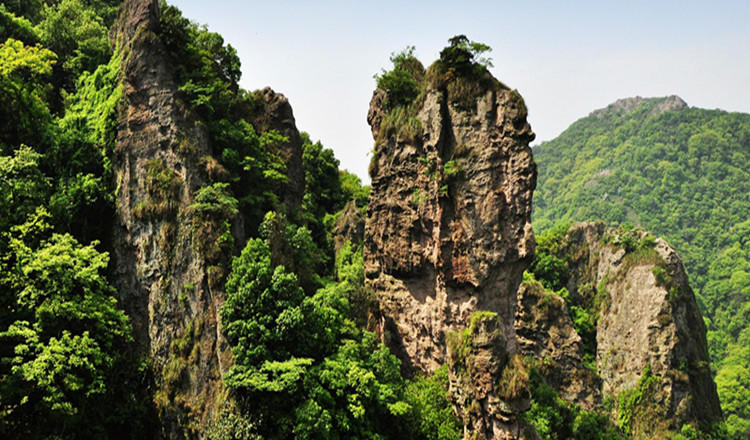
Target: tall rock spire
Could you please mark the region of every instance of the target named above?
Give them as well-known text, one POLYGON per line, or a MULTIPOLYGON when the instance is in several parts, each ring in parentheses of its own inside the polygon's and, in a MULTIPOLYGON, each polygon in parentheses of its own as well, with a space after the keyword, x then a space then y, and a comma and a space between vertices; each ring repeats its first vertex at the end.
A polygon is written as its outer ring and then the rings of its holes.
POLYGON ((517 416, 527 402, 504 401, 494 387, 516 349, 514 322, 517 290, 533 254, 535 244, 530 221, 532 192, 536 182, 536 170, 529 144, 535 137, 526 119, 526 108, 520 95, 491 78, 490 85, 466 98, 453 86, 428 87, 411 109, 415 115, 397 122, 400 108, 389 109, 387 91, 375 90, 368 117, 376 143, 371 171, 372 185, 365 232, 365 269, 368 287, 377 294, 381 314, 380 335, 403 359, 406 370, 430 373, 447 361, 451 366, 451 394, 468 430, 484 438, 514 437, 519 430, 517 416), (478 360, 467 369, 465 356, 478 360))

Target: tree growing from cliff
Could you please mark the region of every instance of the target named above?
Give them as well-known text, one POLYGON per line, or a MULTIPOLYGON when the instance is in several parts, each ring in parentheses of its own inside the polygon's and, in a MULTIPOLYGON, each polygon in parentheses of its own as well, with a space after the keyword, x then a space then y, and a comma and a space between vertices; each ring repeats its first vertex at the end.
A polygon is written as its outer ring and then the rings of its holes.
MULTIPOLYGON (((277 226, 278 220, 271 215, 265 227, 267 239, 251 239, 234 264, 226 286, 226 301, 221 310, 222 321, 235 357, 235 365, 225 377, 225 382, 241 399, 264 402, 262 408, 246 409, 267 422, 259 428, 264 435, 309 439, 338 438, 367 438, 392 432, 386 438, 394 438, 393 429, 400 424, 398 420, 410 407, 400 399, 404 383, 399 371, 400 363, 372 334, 359 330, 350 318, 348 295, 345 283, 332 283, 308 296, 298 285, 297 276, 282 264, 274 263, 273 248, 304 251, 305 247, 293 243, 311 243, 307 229, 299 228, 295 234, 287 234, 287 228, 277 226), (307 240, 299 240, 298 234, 308 234, 307 240)), ((301 255, 302 261, 311 257, 301 255)))

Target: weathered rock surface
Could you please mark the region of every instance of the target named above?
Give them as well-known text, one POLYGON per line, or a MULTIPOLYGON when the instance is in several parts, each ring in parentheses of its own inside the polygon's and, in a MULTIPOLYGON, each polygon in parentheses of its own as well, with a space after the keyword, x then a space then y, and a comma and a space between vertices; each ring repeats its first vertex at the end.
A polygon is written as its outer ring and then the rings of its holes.
POLYGON ((333 237, 335 254, 338 254, 341 248, 349 241, 355 247, 362 243, 364 239, 365 219, 364 213, 357 207, 355 201, 352 200, 346 205, 337 218, 333 231, 333 237))
POLYGON ((575 334, 571 334, 570 320, 561 313, 568 313, 564 301, 548 291, 547 311, 542 311, 533 289, 526 285, 520 291, 516 325, 521 351, 540 359, 552 359, 570 373, 568 377, 553 376, 547 379, 569 400, 587 407, 600 406, 602 400, 637 388, 639 380, 648 368, 659 386, 648 397, 651 406, 645 419, 633 418, 633 434, 635 438, 660 438, 668 431, 678 431, 685 422, 705 425, 722 421, 722 415, 715 385, 710 374, 705 327, 681 262, 674 249, 661 239, 656 239, 650 244, 643 244, 646 233, 615 230, 600 223, 582 223, 573 225, 565 236, 564 252, 569 256, 570 278, 567 287, 574 302, 592 301, 595 294, 600 305, 596 336, 596 361, 601 394, 589 376, 578 376, 582 350, 575 334), (594 393, 580 392, 593 387, 594 393), (545 313, 550 319, 539 319, 545 313))
MULTIPOLYGON (((467 328, 475 311, 490 311, 497 314, 492 332, 503 342, 487 343, 506 353, 516 352, 514 321, 517 289, 535 248, 530 221, 532 191, 535 186, 536 170, 528 144, 535 137, 526 121, 526 111, 521 97, 514 90, 489 90, 477 99, 473 109, 456 108, 443 90, 429 90, 416 117, 420 124, 415 134, 379 133, 388 116, 385 91, 375 90, 368 118, 377 142, 372 167, 372 188, 367 213, 364 254, 366 283, 377 295, 382 316, 380 334, 403 360, 406 369, 430 373, 448 360, 447 333, 467 328)), ((502 359, 497 358, 469 380, 461 382, 455 374, 452 383, 462 383, 462 390, 454 389, 454 396, 470 396, 481 401, 482 411, 472 412, 459 399, 458 406, 468 428, 482 438, 503 438, 513 430, 514 418, 501 415, 493 390, 481 384, 495 382, 503 368, 502 359)))
MULTIPOLYGON (((219 238, 212 233, 219 229, 201 222, 189 208, 194 202, 196 191, 209 179, 209 170, 201 158, 211 157, 212 152, 208 132, 180 99, 169 56, 160 38, 158 0, 126 0, 120 8, 120 16, 111 33, 111 38, 120 48, 124 97, 117 128, 117 142, 114 160, 118 211, 113 237, 114 278, 122 303, 133 322, 138 345, 152 359, 156 385, 154 399, 162 425, 161 438, 196 438, 215 417, 228 397, 220 379, 232 363, 231 354, 221 333, 219 309, 224 300, 223 281, 228 265, 226 254, 205 251, 219 238)), ((278 144, 276 153, 286 162, 290 183, 276 193, 291 211, 299 207, 304 189, 301 141, 288 100, 268 88, 256 94, 255 108, 246 116, 257 131, 276 130, 289 141, 278 144)), ((244 243, 243 218, 231 219, 236 243, 244 243)))
POLYGON ((113 37, 121 47, 121 63, 124 100, 119 117, 115 164, 118 214, 114 233, 115 281, 125 307, 133 322, 138 342, 153 360, 157 390, 155 400, 162 424, 162 435, 169 438, 189 437, 198 425, 213 418, 216 400, 222 393, 221 377, 223 348, 219 328, 218 310, 224 295, 212 282, 209 267, 196 251, 191 219, 186 209, 193 201, 193 195, 204 181, 196 158, 210 154, 207 133, 192 121, 188 111, 179 100, 167 54, 159 38, 158 2, 154 0, 128 0, 122 5, 120 17, 113 30, 113 37), (191 155, 181 153, 186 144, 190 145, 191 155))
POLYGON ((583 366, 584 344, 574 327, 564 300, 537 283, 523 283, 519 289, 515 323, 517 336, 518 352, 523 355, 544 362, 545 375, 547 380, 564 399, 580 404, 585 410, 592 410, 601 405, 600 381, 595 373, 583 366))

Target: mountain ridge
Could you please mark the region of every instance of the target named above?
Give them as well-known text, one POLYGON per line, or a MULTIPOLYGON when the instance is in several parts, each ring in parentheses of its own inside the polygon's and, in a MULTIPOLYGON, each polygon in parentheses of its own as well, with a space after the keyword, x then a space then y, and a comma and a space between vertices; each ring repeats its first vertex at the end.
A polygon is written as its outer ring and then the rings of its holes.
POLYGON ((643 227, 666 238, 682 257, 707 323, 709 344, 722 404, 735 409, 727 412, 731 435, 738 437, 750 435, 744 424, 750 415, 742 409, 742 393, 749 385, 742 378, 749 366, 737 356, 747 348, 746 324, 736 311, 745 308, 744 292, 748 292, 747 248, 740 236, 746 230, 750 211, 750 179, 746 165, 750 160, 750 115, 680 106, 664 113, 657 110, 670 98, 625 99, 599 113, 579 119, 557 138, 534 147, 540 175, 533 216, 536 231, 547 230, 557 222, 601 219, 610 224, 628 223, 643 227), (611 110, 625 105, 630 102, 629 112, 611 110))

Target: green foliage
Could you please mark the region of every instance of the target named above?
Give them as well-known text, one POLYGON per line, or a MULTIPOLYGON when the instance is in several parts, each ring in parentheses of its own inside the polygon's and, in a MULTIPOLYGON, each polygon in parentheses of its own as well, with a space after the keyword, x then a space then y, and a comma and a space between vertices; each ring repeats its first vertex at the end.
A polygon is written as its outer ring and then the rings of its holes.
POLYGON ((372 311, 375 305, 375 301, 372 292, 366 289, 364 285, 365 280, 363 258, 363 245, 354 248, 351 242, 347 241, 341 248, 336 255, 335 268, 335 277, 338 282, 337 286, 342 296, 348 300, 351 318, 358 327, 366 328, 372 311))
POLYGON ((447 396, 449 383, 448 366, 445 364, 436 370, 432 377, 426 377, 418 376, 407 383, 404 395, 404 400, 411 408, 407 416, 415 439, 432 440, 458 440, 462 438, 462 428, 459 420, 455 413, 447 396))
POLYGON ((277 215, 271 215, 264 223, 262 234, 267 241, 252 238, 234 264, 226 286, 226 301, 221 310, 222 323, 233 350, 235 365, 225 377, 225 383, 239 395, 251 400, 262 397, 263 405, 244 408, 245 414, 251 417, 253 413, 265 422, 258 430, 265 435, 301 438, 369 438, 377 435, 396 438, 392 432, 410 408, 401 398, 404 384, 399 372, 400 363, 382 344, 378 344, 374 334, 360 331, 350 319, 349 298, 355 296, 349 292, 356 287, 362 289, 363 275, 361 258, 342 257, 338 264, 340 283, 329 284, 312 295, 306 295, 297 284, 297 278, 282 265, 273 264, 273 248, 291 229, 278 227, 277 215))
POLYGON ((448 348, 448 355, 453 369, 460 372, 471 372, 473 367, 472 345, 474 334, 477 332, 479 324, 486 320, 495 320, 497 316, 496 313, 488 311, 475 311, 471 318, 469 326, 459 331, 451 331, 446 334, 446 341, 448 348))
POLYGON ((441 51, 439 59, 426 72, 425 79, 431 88, 442 90, 446 90, 451 103, 465 110, 472 110, 476 103, 476 99, 488 91, 493 90, 507 89, 507 87, 492 76, 487 68, 492 66, 491 59, 483 56, 484 53, 491 51, 490 47, 482 43, 472 42, 464 35, 458 35, 449 39, 450 44, 441 51))
POLYGON ((114 147, 116 114, 122 92, 119 83, 119 56, 111 56, 107 31, 114 18, 119 0, 67 0, 50 2, 10 0, 0 5, 0 160, 0 288, 3 292, 0 303, 0 438, 143 438, 154 426, 150 406, 148 366, 130 351, 130 327, 124 314, 115 306, 114 293, 104 276, 108 258, 95 249, 96 240, 107 240, 111 228, 112 198, 110 157, 114 147))
POLYGON ((444 179, 449 180, 453 179, 455 177, 460 173, 461 169, 459 165, 457 164, 455 160, 448 160, 443 166, 443 175, 444 179))
POLYGON ((529 366, 527 360, 519 354, 514 354, 504 368, 502 375, 497 387, 498 395, 504 400, 509 401, 528 396, 529 390, 528 390, 530 378, 529 373, 529 366))
POLYGON ((340 170, 340 183, 344 201, 354 200, 357 207, 361 209, 366 208, 369 199, 370 187, 369 185, 363 185, 361 179, 356 175, 345 170, 340 170))
MULTIPOLYGON (((750 162, 750 115, 689 108, 663 112, 658 110, 661 99, 645 100, 630 111, 610 109, 579 120, 556 139, 536 147, 534 152, 539 174, 533 217, 535 230, 543 230, 561 219, 581 221, 599 219, 615 224, 628 222, 643 227, 664 238, 677 249, 684 263, 707 324, 709 348, 715 371, 741 371, 743 343, 738 339, 748 323, 747 304, 750 297, 750 257, 746 252, 750 230, 747 215, 750 205, 750 171, 741 165, 750 162)), ((742 408, 750 407, 750 395, 741 396, 750 385, 740 380, 731 387, 719 387, 720 398, 732 433, 738 438, 750 435, 750 416, 742 408)), ((717 382, 728 376, 716 374, 717 382)))
POLYGON ((269 246, 273 266, 282 265, 289 271, 297 275, 300 285, 308 294, 312 294, 323 285, 320 275, 326 265, 328 256, 321 251, 313 240, 309 230, 305 227, 299 227, 289 222, 284 214, 273 212, 268 212, 259 228, 259 235, 265 239, 269 246))
POLYGON ((101 65, 92 73, 84 72, 78 79, 76 92, 66 98, 67 109, 64 116, 57 121, 60 128, 60 136, 46 154, 46 165, 53 170, 58 178, 58 186, 50 201, 50 209, 58 226, 82 240, 91 240, 105 234, 106 226, 101 219, 114 212, 111 157, 115 146, 117 111, 122 95, 122 87, 119 83, 119 54, 113 54, 108 64, 101 65))
MULTIPOLYGON (((381 74, 375 76, 378 88, 387 92, 385 106, 386 113, 380 124, 376 146, 389 139, 398 142, 420 143, 423 129, 417 115, 428 90, 441 90, 446 91, 451 102, 466 109, 471 109, 479 96, 490 90, 498 90, 506 87, 494 78, 486 68, 491 66, 490 59, 481 56, 491 48, 481 43, 471 42, 462 35, 449 39, 451 45, 442 50, 441 57, 426 71, 414 54, 414 46, 409 46, 403 52, 391 54, 393 69, 389 71, 383 70, 381 74)), ((372 158, 369 174, 374 177, 377 173, 377 155, 372 158)))
MULTIPOLYGON (((228 179, 233 193, 239 202, 239 209, 245 219, 245 225, 248 230, 256 229, 267 211, 279 208, 278 197, 287 186, 288 180, 285 162, 279 155, 279 147, 289 141, 274 130, 258 134, 246 118, 255 107, 253 94, 239 88, 240 62, 235 50, 231 45, 225 45, 222 37, 183 17, 181 12, 175 7, 162 3, 160 7, 160 36, 175 69, 175 78, 182 98, 208 130, 214 157, 204 161, 209 179, 214 181, 228 179)), ((190 156, 190 146, 184 149, 183 154, 190 156)))
MULTIPOLYGON (((109 255, 95 250, 96 243, 83 247, 71 235, 51 234, 47 213, 40 209, 24 224, 13 227, 9 239, 9 250, 2 258, 0 284, 5 293, 0 314, 0 378, 0 433, 29 436, 38 438, 60 434, 66 427, 82 437, 104 437, 106 424, 123 424, 125 420, 109 419, 108 411, 118 412, 111 394, 124 391, 124 380, 129 380, 117 369, 126 368, 129 360, 121 348, 131 340, 129 319, 117 307, 113 289, 104 277, 109 255)), ((122 404, 130 397, 123 395, 122 404)))
POLYGON ((2 7, 10 13, 20 18, 22 18, 35 24, 39 19, 44 5, 44 0, 4 0, 2 7))
POLYGON ((259 370, 267 359, 286 359, 295 348, 303 325, 300 307, 305 295, 297 285, 295 276, 289 273, 281 266, 272 267, 271 262, 271 254, 267 244, 262 239, 250 239, 241 255, 233 261, 231 274, 226 282, 226 300, 221 309, 222 322, 229 341, 233 346, 235 365, 226 376, 225 381, 231 387, 238 387, 249 381, 259 370))
POLYGON ((478 70, 485 69, 492 66, 491 58, 484 57, 483 54, 492 50, 490 47, 485 44, 471 41, 464 35, 458 35, 449 39, 449 46, 441 50, 440 55, 440 61, 446 69, 459 75, 467 75, 473 73, 478 70))
POLYGON ((207 428, 205 433, 207 440, 262 440, 262 438, 257 432, 257 424, 245 417, 229 410, 224 410, 219 416, 216 422, 207 428))
POLYGON ((49 80, 52 73, 52 68, 58 57, 49 50, 39 46, 25 46, 23 42, 12 39, 0 43, 0 101, 4 103, 0 108, 0 145, 4 154, 9 154, 9 147, 25 144, 34 146, 51 141, 52 136, 51 113, 48 105, 52 89, 49 80))
POLYGON ((561 398, 558 394, 546 381, 542 373, 544 365, 533 365, 529 372, 532 400, 531 409, 523 415, 525 421, 533 426, 543 440, 561 440, 565 439, 588 440, 626 440, 631 437, 622 434, 612 423, 606 413, 586 410, 561 398))
POLYGON ((136 218, 145 221, 152 221, 164 219, 172 219, 176 216, 179 205, 179 199, 182 182, 181 177, 172 169, 159 159, 149 159, 145 165, 145 188, 147 195, 146 201, 140 203, 134 207, 133 214, 136 218))
POLYGON ((223 183, 214 183, 202 187, 195 193, 195 202, 186 208, 192 219, 193 236, 199 253, 208 261, 214 263, 219 262, 223 257, 227 257, 234 249, 234 238, 231 232, 231 226, 238 213, 238 202, 230 193, 229 184, 223 183))
POLYGON ((36 211, 37 206, 41 205, 47 198, 51 191, 51 186, 49 180, 39 169, 39 163, 41 156, 28 147, 23 146, 16 150, 13 156, 0 156, 0 214, 0 233, 9 231, 10 227, 15 224, 22 224, 28 216, 36 211))
POLYGON ((577 249, 569 243, 567 234, 570 227, 570 223, 562 223, 549 230, 542 232, 537 238, 537 247, 534 259, 528 270, 530 278, 538 280, 550 294, 554 293, 564 299, 574 328, 581 337, 584 344, 583 364, 591 370, 596 371, 596 334, 597 324, 601 312, 607 310, 606 282, 602 282, 598 291, 581 286, 575 298, 570 295, 567 289, 570 273, 570 263, 577 249))
POLYGON ((84 0, 62 0, 43 7, 41 15, 42 21, 36 26, 41 42, 64 59, 61 66, 69 77, 73 80, 86 71, 93 72, 100 64, 104 64, 109 58, 111 53, 107 33, 102 17, 94 10, 90 8, 84 0))
POLYGON ((652 374, 650 365, 647 365, 638 381, 636 388, 632 389, 624 390, 617 396, 618 403, 617 410, 617 425, 627 434, 631 434, 638 424, 648 423, 649 419, 639 417, 654 411, 648 407, 651 405, 650 400, 653 394, 658 390, 659 378, 652 374))
POLYGON ((534 274, 534 278, 541 282, 545 287, 551 290, 556 291, 567 286, 569 275, 569 266, 566 260, 567 256, 562 252, 565 245, 565 235, 568 231, 569 225, 568 225, 543 232, 537 236, 537 244, 535 257, 530 266, 529 271, 534 274))
POLYGON ((377 343, 375 333, 364 333, 360 341, 344 340, 337 351, 311 370, 305 381, 305 390, 308 397, 295 411, 296 424, 294 428, 295 438, 308 439, 383 438, 396 438, 393 432, 399 417, 404 416, 411 407, 400 399, 403 382, 399 372, 400 363, 385 346, 377 343))
POLYGON ((5 4, 0 4, 0 41, 5 41, 10 38, 22 41, 27 45, 32 45, 38 42, 38 37, 30 21, 22 16, 18 16, 12 12, 8 10, 5 4))
POLYGON ((183 17, 181 12, 174 6, 164 4, 160 7, 161 39, 175 62, 176 76, 180 91, 184 94, 186 102, 207 122, 225 119, 231 120, 230 114, 239 99, 237 83, 241 76, 239 59, 234 48, 230 45, 225 46, 223 38, 218 34, 212 32, 183 17))
POLYGON ((387 92, 387 107, 392 108, 411 105, 420 93, 420 84, 425 72, 422 63, 414 56, 415 46, 410 46, 400 52, 391 54, 390 60, 393 64, 393 69, 389 71, 383 70, 381 74, 375 76, 377 83, 377 87, 387 92))
MULTIPOLYGON (((302 205, 303 218, 317 246, 328 255, 333 254, 333 245, 330 238, 333 224, 326 224, 326 217, 334 214, 343 209, 345 203, 356 196, 352 192, 361 191, 361 183, 354 180, 350 177, 348 182, 350 194, 345 193, 342 184, 342 179, 344 175, 339 172, 339 161, 335 158, 331 149, 324 148, 320 142, 312 143, 307 133, 301 133, 303 150, 303 166, 305 170, 305 190, 302 205)), ((357 180, 356 176, 348 174, 357 180)))

